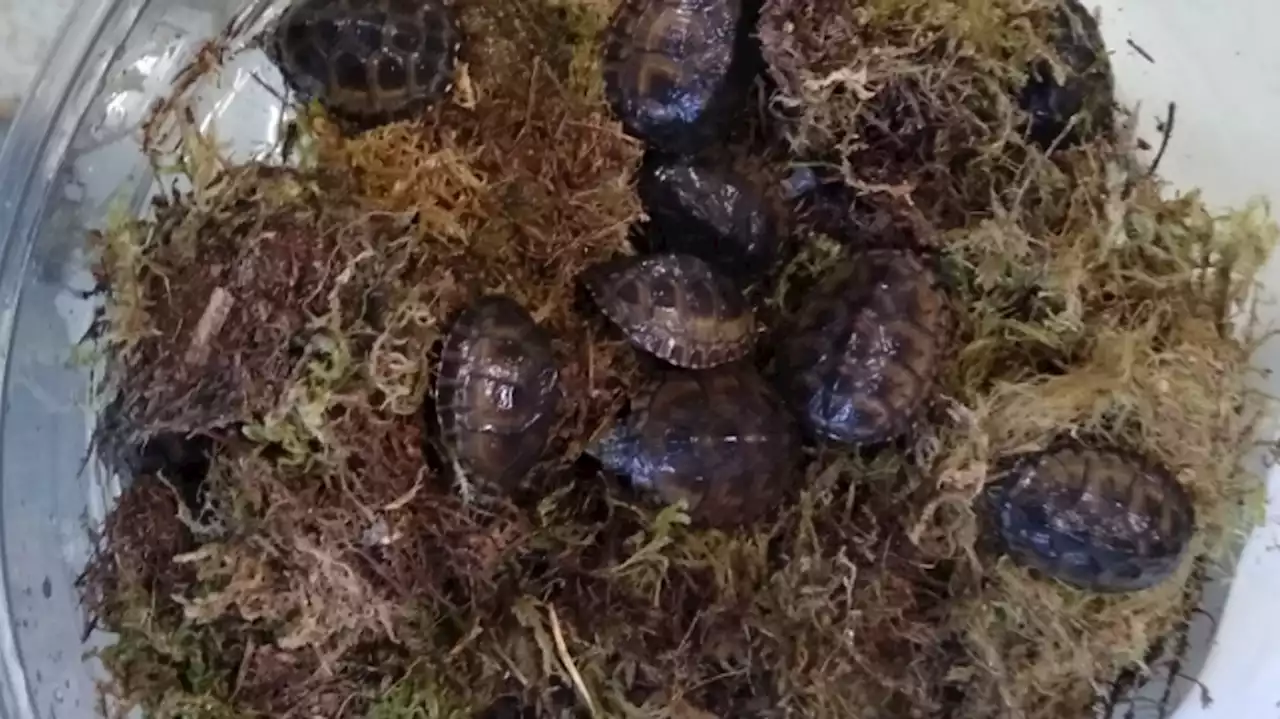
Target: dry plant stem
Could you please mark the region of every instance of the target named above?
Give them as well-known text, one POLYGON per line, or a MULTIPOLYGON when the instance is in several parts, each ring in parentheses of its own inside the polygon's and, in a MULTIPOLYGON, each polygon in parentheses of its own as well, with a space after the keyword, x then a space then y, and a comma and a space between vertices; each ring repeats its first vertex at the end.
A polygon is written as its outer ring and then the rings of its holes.
POLYGON ((1176 103, 1169 102, 1166 117, 1160 128, 1162 137, 1160 145, 1154 158, 1148 170, 1148 176, 1154 176, 1167 150, 1173 133, 1176 116, 1176 103))
POLYGON ((214 288, 208 304, 197 325, 192 338, 192 342, 184 358, 187 364, 194 365, 202 365, 207 361, 210 348, 210 341, 221 329, 227 318, 235 299, 223 287, 214 288))
POLYGON ((566 644, 558 617, 553 607, 548 608, 550 623, 557 651, 561 662, 570 675, 579 697, 587 706, 591 716, 595 717, 599 716, 595 703, 576 666, 566 644))

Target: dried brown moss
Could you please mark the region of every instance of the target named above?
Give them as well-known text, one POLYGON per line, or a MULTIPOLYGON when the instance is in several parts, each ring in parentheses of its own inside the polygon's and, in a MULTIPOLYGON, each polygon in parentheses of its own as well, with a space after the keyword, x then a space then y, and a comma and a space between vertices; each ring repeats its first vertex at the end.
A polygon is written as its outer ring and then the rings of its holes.
POLYGON ((101 242, 100 278, 128 294, 124 311, 106 314, 97 331, 107 339, 121 375, 111 378, 123 391, 118 413, 153 433, 168 431, 187 433, 220 428, 270 410, 279 403, 294 369, 293 348, 305 340, 309 322, 323 313, 338 278, 335 273, 353 259, 352 249, 374 241, 375 223, 355 220, 352 213, 331 212, 325 196, 345 191, 337 177, 303 177, 287 171, 253 165, 221 173, 199 194, 157 200, 154 221, 130 222, 101 242), (113 271, 130 263, 128 283, 120 283, 113 271))
POLYGON ((103 658, 114 675, 109 695, 159 716, 277 716, 472 717, 503 696, 544 716, 693 717, 1084 716, 1102 688, 1184 618, 1195 593, 1194 564, 1218 560, 1259 501, 1260 481, 1239 467, 1264 403, 1249 387, 1252 335, 1239 342, 1229 335, 1276 234, 1260 207, 1212 217, 1194 195, 1171 200, 1106 136, 1049 157, 1018 137, 1013 99, 1025 66, 1041 52, 1049 2, 775 0, 766 8, 763 32, 791 144, 771 146, 770 122, 755 115, 718 159, 747 172, 775 201, 786 160, 842 160, 836 184, 847 201, 832 229, 802 214, 766 315, 779 328, 811 282, 864 243, 933 243, 961 323, 939 395, 909 440, 871 453, 814 448, 806 455, 805 486, 771 523, 729 533, 692 527, 679 508, 648 505, 579 459, 581 448, 624 406, 643 364, 575 294, 580 269, 621 250, 639 209, 630 182, 640 154, 604 109, 596 57, 610 3, 521 1, 463 6, 468 43, 455 97, 424 119, 345 137, 319 113, 300 117, 308 160, 298 172, 228 167, 170 104, 191 189, 159 205, 154 219, 123 222, 98 238, 109 299, 101 330, 132 440, 172 429, 219 427, 216 456, 191 521, 176 521, 179 502, 140 480, 115 508, 85 582, 87 608, 121 639, 103 658), (1064 432, 1111 439, 1169 464, 1192 491, 1200 524, 1191 560, 1173 580, 1151 591, 1120 597, 1091 597, 1014 566, 986 550, 974 499, 1000 457, 1042 447, 1064 432), (519 493, 475 505, 455 492, 433 446, 429 396, 437 344, 458 308, 488 290, 511 293, 553 334, 567 406, 546 464, 519 493), (236 298, 221 329, 192 342, 218 288, 236 298), (203 362, 185 362, 190 347, 208 349, 203 362))
POLYGON ((1048 62, 1060 72, 1065 62, 1052 42, 1058 0, 997 0, 993 2, 906 0, 874 0, 852 3, 841 0, 769 0, 762 14, 760 33, 769 74, 778 89, 772 100, 776 113, 784 119, 784 133, 797 159, 816 166, 848 190, 840 199, 843 220, 854 225, 845 233, 865 234, 862 215, 885 211, 905 222, 915 244, 937 244, 939 232, 968 226, 974 219, 1019 202, 1025 190, 1023 167, 1038 154, 1030 142, 1027 114, 1017 103, 1033 65, 1048 62))

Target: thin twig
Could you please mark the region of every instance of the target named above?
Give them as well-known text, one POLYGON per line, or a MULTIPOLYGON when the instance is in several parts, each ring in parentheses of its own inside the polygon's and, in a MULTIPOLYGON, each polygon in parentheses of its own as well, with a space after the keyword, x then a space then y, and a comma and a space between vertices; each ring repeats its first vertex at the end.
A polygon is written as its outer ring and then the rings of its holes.
POLYGON ((557 615, 553 607, 548 607, 550 622, 554 641, 561 661, 573 682, 580 696, 587 705, 589 713, 593 717, 600 716, 593 699, 586 686, 568 650, 557 615))
POLYGON ((243 684, 247 675, 250 664, 257 648, 256 643, 253 638, 249 638, 241 660, 233 686, 233 690, 231 694, 231 699, 235 699, 243 684))
POLYGON ((1210 622, 1211 629, 1210 630, 1211 634, 1216 634, 1217 630, 1217 619, 1205 609, 1201 608, 1196 608, 1191 611, 1191 615, 1200 615, 1210 622))
POLYGON ((1202 708, 1207 708, 1212 705, 1214 701, 1207 686, 1204 682, 1197 678, 1180 672, 1175 674, 1171 678, 1179 678, 1195 684, 1200 689, 1200 700, 1202 708))
POLYGON ((1168 147, 1174 127, 1176 115, 1176 103, 1171 101, 1168 105, 1167 116, 1161 129, 1162 135, 1162 140, 1157 153, 1147 173, 1149 177, 1154 175, 1168 147))
POLYGON ((425 484, 426 469, 422 468, 418 472, 413 486, 403 495, 385 506, 383 510, 387 512, 392 512, 400 510, 409 504, 417 495, 425 484))
POLYGON ((1150 63, 1155 64, 1155 59, 1143 48, 1139 45, 1131 38, 1127 39, 1127 44, 1136 52, 1150 63))
POLYGON ((227 319, 235 298, 222 287, 216 287, 213 292, 204 312, 198 322, 193 335, 192 341, 184 357, 185 362, 190 365, 201 365, 207 360, 210 352, 210 343, 214 336, 218 334, 227 319))

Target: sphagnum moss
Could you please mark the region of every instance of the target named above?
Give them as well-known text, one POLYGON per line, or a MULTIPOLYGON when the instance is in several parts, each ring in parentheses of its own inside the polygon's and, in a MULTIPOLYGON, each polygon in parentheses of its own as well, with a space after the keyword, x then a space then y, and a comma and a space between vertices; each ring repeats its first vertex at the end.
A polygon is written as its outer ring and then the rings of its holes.
MULTIPOLYGON (((193 128, 181 134, 192 191, 171 196, 150 219, 118 222, 94 239, 108 301, 97 335, 128 422, 103 424, 117 444, 173 430, 202 430, 216 452, 194 504, 156 477, 135 480, 112 513, 83 583, 87 610, 120 640, 102 656, 113 676, 105 697, 161 717, 298 716, 465 717, 525 702, 543 716, 676 717, 1085 716, 1098 691, 1179 623, 1196 591, 1192 561, 1170 582, 1143 593, 1098 598, 1043 579, 987 552, 975 498, 995 461, 1071 433, 1115 440, 1167 464, 1193 493, 1199 524, 1192 555, 1214 562, 1260 500, 1260 483, 1239 464, 1265 406, 1248 381, 1256 333, 1236 341, 1224 329, 1242 307, 1276 234, 1260 207, 1213 217, 1193 194, 1171 200, 1107 137, 1047 156, 1017 138, 1013 91, 1040 52, 1051 1, 772 0, 761 24, 789 142, 765 149, 768 159, 839 161, 860 233, 795 217, 795 255, 777 275, 764 315, 779 327, 814 281, 880 233, 929 247, 949 286, 961 327, 937 395, 908 440, 872 453, 812 448, 801 492, 771 520, 736 532, 700 529, 678 508, 642 504, 577 456, 626 403, 641 369, 635 354, 577 299, 573 283, 580 268, 621 251, 639 208, 631 184, 641 150, 606 112, 599 81, 598 42, 611 2, 524 0, 464 5, 467 47, 454 98, 422 119, 343 138, 314 110, 301 117, 303 170, 227 166, 193 128), (449 488, 424 411, 439 342, 451 317, 482 290, 508 292, 552 332, 568 402, 547 462, 520 493, 478 506, 466 504, 449 488)), ((182 96, 163 108, 181 121, 182 96)))

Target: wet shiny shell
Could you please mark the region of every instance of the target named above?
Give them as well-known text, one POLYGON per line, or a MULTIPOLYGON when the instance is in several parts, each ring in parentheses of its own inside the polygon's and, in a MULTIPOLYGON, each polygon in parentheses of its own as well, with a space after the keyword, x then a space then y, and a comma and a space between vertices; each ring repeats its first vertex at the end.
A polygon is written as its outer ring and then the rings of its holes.
POLYGON ((638 193, 650 220, 646 229, 652 249, 691 254, 701 258, 720 270, 744 280, 754 279, 770 270, 779 257, 780 243, 778 223, 761 196, 741 177, 727 171, 716 170, 681 161, 651 161, 642 167, 638 183, 638 193))
POLYGON ((390 120, 412 115, 443 97, 451 89, 460 43, 460 30, 453 8, 448 0, 298 0, 286 10, 273 34, 272 53, 288 83, 306 97, 320 100, 329 110, 344 118, 390 120))
POLYGON ((693 519, 712 526, 728 526, 754 521, 779 506, 798 475, 800 443, 799 431, 782 401, 752 367, 742 362, 707 371, 668 370, 634 397, 629 418, 591 451, 606 468, 628 477, 633 486, 655 492, 666 503, 687 499, 693 519))
POLYGON ((583 281, 596 303, 612 322, 619 326, 635 345, 674 365, 689 368, 706 368, 728 363, 746 356, 754 346, 756 325, 753 311, 735 284, 702 260, 689 255, 666 253, 657 255, 625 257, 598 264, 584 272, 583 281))
POLYGON ((721 133, 725 124, 745 100, 749 74, 736 59, 743 30, 741 0, 622 0, 607 29, 603 50, 603 74, 607 99, 628 133, 654 146, 674 153, 692 153, 721 133))
POLYGON ((987 495, 1000 538, 1008 554, 1017 561, 1076 587, 1101 592, 1126 592, 1149 588, 1168 578, 1181 563, 1195 528, 1194 509, 1189 495, 1168 470, 1115 449, 1068 446, 1020 458, 988 487, 987 495))
POLYGON ((1077 0, 1065 0, 1053 13, 1050 41, 1062 65, 1057 72, 1063 73, 1061 83, 1052 63, 1045 60, 1036 61, 1030 69, 1030 78, 1020 97, 1020 106, 1031 115, 1029 133, 1031 140, 1043 148, 1047 148, 1057 141, 1057 147, 1069 147, 1100 133, 1107 132, 1112 119, 1112 105, 1114 101, 1114 84, 1110 65, 1097 21, 1086 7, 1077 0), (1066 131, 1074 116, 1074 124, 1066 131))
POLYGON ((791 328, 784 332, 776 364, 781 390, 806 430, 816 437, 852 445, 871 444, 893 438, 907 431, 933 389, 951 329, 952 316, 934 275, 913 252, 878 250, 857 254, 841 271, 826 280, 802 307, 791 328))
POLYGON ((442 439, 450 457, 472 482, 509 487, 518 484, 540 458, 548 442, 560 398, 559 380, 549 337, 517 302, 503 296, 487 296, 475 302, 458 317, 443 345, 435 399, 442 439))

